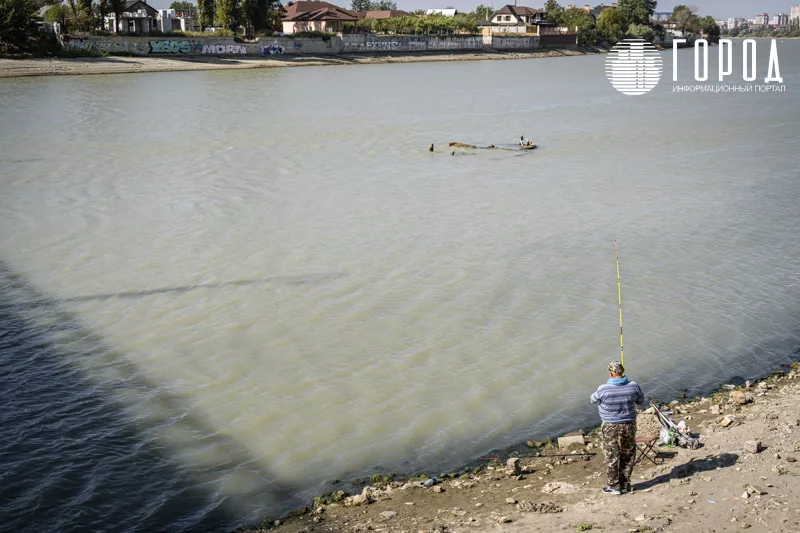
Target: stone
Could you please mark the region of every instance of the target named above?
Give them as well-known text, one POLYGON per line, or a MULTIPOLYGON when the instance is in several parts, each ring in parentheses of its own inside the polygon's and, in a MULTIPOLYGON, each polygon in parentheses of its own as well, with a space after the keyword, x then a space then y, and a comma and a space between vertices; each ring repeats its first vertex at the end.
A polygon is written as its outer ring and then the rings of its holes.
POLYGON ((647 520, 647 516, 643 514, 641 514, 634 518, 635 521, 640 522, 647 520))
POLYGON ((443 486, 437 485, 432 488, 432 489, 434 493, 440 493, 444 492, 443 486))
POLYGON ((643 411, 644 414, 648 414, 653 415, 655 414, 655 408, 652 406, 643 411))
POLYGON ((763 495, 767 494, 767 492, 757 486, 753 485, 747 485, 746 488, 747 492, 754 495, 763 495))
POLYGON ((791 456, 787 456, 785 459, 786 462, 792 463, 796 462, 796 458, 791 456))
POLYGON ((394 511, 383 511, 385 512, 381 512, 381 516, 385 519, 389 520, 397 516, 398 513, 394 511))
POLYGON ((745 491, 742 495, 741 498, 744 499, 748 499, 749 497, 749 492, 745 491))
POLYGON ((506 461, 505 471, 506 475, 513 476, 520 475, 521 471, 520 462, 520 458, 511 458, 506 461))
POLYGON ((585 440, 585 436, 581 435, 575 435, 571 436, 558 437, 558 448, 567 448, 572 445, 576 445, 585 446, 586 442, 585 440))
POLYGON ((763 448, 761 441, 755 440, 749 440, 744 443, 744 452, 755 454, 760 452, 763 448))
POLYGON ((718 415, 721 413, 720 406, 715 404, 710 407, 710 413, 713 415, 718 415))
POLYGON ((650 521, 650 526, 655 530, 662 529, 662 530, 670 525, 671 521, 668 517, 661 518, 655 518, 650 521))
POLYGON ((522 512, 551 513, 561 513, 564 509, 548 499, 540 503, 534 503, 523 499, 517 506, 517 509, 522 512))
POLYGON ((550 482, 546 484, 542 487, 541 492, 549 494, 566 494, 578 492, 578 487, 570 483, 560 481, 550 482))
POLYGON ((513 498, 506 498, 506 503, 511 504, 516 504, 517 502, 517 500, 513 498))
POLYGON ((733 422, 733 420, 728 416, 724 416, 719 422, 720 426, 726 427, 730 426, 733 422))
POLYGON ((735 404, 740 405, 744 405, 753 401, 753 395, 740 390, 735 390, 730 392, 729 397, 730 401, 735 404))
POLYGON ((499 517, 495 517, 495 520, 498 524, 509 523, 512 521, 511 519, 505 516, 497 516, 499 517))

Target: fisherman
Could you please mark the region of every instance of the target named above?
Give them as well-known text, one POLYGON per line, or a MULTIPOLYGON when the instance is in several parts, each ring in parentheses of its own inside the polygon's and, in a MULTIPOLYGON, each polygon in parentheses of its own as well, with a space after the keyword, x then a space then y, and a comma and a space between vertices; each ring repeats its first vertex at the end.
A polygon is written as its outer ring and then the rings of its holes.
POLYGON ((645 406, 645 397, 639 385, 626 377, 623 365, 618 361, 613 361, 608 366, 610 379, 591 395, 591 402, 598 405, 602 422, 601 429, 602 447, 606 462, 607 486, 602 489, 603 493, 616 495, 632 492, 631 480, 636 448, 635 444, 636 432, 636 405, 645 406))
POLYGON ((429 152, 434 152, 434 144, 432 144, 434 143, 430 144, 429 149, 428 147, 429 152))
POLYGON ((519 144, 520 146, 524 146, 525 145, 524 136, 521 135, 520 137, 519 144))

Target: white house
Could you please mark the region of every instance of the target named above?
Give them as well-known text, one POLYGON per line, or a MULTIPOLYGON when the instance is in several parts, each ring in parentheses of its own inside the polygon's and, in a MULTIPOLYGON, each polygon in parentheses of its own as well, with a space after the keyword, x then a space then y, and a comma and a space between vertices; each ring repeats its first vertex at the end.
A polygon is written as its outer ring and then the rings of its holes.
POLYGON ((448 17, 454 17, 457 12, 457 9, 429 9, 425 11, 425 16, 436 14, 442 15, 448 17))
POLYGON ((168 33, 172 31, 194 31, 198 28, 196 12, 191 11, 184 11, 172 9, 159 9, 157 17, 157 29, 164 33, 168 33))
POLYGON ((105 30, 115 33, 147 33, 153 30, 157 29, 157 19, 158 15, 157 11, 143 0, 128 0, 120 20, 116 22, 114 13, 107 14, 104 21, 105 30))

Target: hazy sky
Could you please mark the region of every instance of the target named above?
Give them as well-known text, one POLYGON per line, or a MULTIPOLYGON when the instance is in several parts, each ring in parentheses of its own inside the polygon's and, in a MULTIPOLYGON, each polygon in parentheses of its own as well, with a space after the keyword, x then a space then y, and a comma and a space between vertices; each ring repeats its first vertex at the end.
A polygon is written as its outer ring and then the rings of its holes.
MULTIPOLYGON (((789 13, 790 7, 794 1, 795 5, 800 4, 800 0, 700 0, 668 1, 663 0, 658 3, 657 11, 671 11, 676 4, 685 4, 697 6, 701 15, 711 15, 717 19, 726 19, 730 17, 742 17, 748 19, 753 18, 757 13, 764 12, 769 13, 770 17, 779 13, 789 13)), ((409 10, 436 8, 451 6, 464 11, 471 11, 479 4, 484 3, 498 9, 512 0, 485 0, 481 1, 471 0, 396 0, 399 9, 409 10)), ((588 2, 593 6, 603 3, 610 5, 614 0, 559 0, 563 6, 570 4, 583 5, 588 2)), ((542 8, 545 0, 517 0, 517 5, 524 5, 535 8, 542 8)), ((147 3, 158 9, 168 7, 172 0, 151 0, 147 3)), ((350 0, 326 0, 341 7, 349 8, 350 0)), ((282 0, 285 5, 288 0, 282 0)))

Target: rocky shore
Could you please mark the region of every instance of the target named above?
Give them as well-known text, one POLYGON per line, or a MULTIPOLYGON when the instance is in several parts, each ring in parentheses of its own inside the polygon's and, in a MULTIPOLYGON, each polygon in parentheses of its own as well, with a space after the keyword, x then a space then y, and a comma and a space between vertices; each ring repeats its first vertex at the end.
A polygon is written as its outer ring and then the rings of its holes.
POLYGON ((402 53, 358 54, 334 56, 271 56, 267 59, 247 57, 234 58, 193 56, 189 57, 157 57, 153 56, 129 57, 43 58, 15 59, 0 59, 0 78, 9 77, 156 72, 205 70, 251 69, 284 67, 348 65, 392 63, 518 59, 583 55, 603 52, 597 49, 550 49, 541 51, 519 52, 500 52, 496 51, 435 53, 402 53))
MULTIPOLYGON (((571 433, 560 442, 530 442, 479 465, 440 475, 435 482, 424 476, 408 479, 374 476, 370 483, 351 496, 339 490, 318 497, 312 504, 278 520, 271 519, 257 527, 244 530, 249 533, 374 532, 411 533, 597 531, 635 533, 664 531, 679 532, 800 531, 800 416, 800 362, 785 366, 758 382, 727 384, 710 397, 676 400, 669 404, 674 422, 684 421, 700 438, 701 446, 694 450, 677 447, 656 447, 658 464, 645 458, 634 468, 634 493, 619 496, 603 495, 604 465, 596 431, 571 433)), ((661 426, 651 408, 639 412, 637 436, 657 436, 661 426)))

